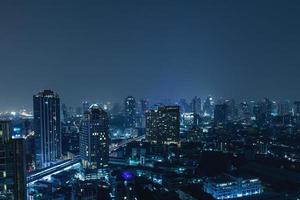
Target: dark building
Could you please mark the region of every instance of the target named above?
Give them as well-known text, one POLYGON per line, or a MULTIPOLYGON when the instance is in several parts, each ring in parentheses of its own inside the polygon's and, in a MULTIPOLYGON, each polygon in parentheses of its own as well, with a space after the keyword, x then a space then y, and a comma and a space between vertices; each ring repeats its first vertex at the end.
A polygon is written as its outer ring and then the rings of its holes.
POLYGON ((217 104, 219 105, 215 105, 214 112, 214 121, 216 124, 220 124, 220 123, 224 124, 226 122, 227 118, 227 105, 225 104, 217 104))
POLYGON ((154 143, 164 144, 175 143, 179 142, 180 123, 180 119, 179 106, 163 106, 165 107, 160 107, 156 110, 150 110, 146 112, 146 139, 151 142, 154 143))
POLYGON ((62 149, 62 154, 65 155, 78 155, 79 153, 79 131, 77 127, 75 126, 73 121, 69 121, 69 122, 62 124, 61 132, 62 134, 62 144, 63 142, 62 149))
POLYGON ((201 113, 201 99, 199 97, 195 96, 192 100, 191 104, 192 112, 195 114, 200 115, 201 113))
POLYGON ((60 98, 57 94, 50 90, 45 90, 33 96, 34 121, 35 140, 36 162, 36 167, 41 168, 51 165, 51 162, 54 162, 61 157, 61 141, 60 118, 60 98))
POLYGON ((144 99, 141 99, 143 100, 140 100, 140 115, 144 115, 146 111, 148 108, 149 104, 148 100, 144 99))
POLYGON ((0 197, 4 196, 5 199, 24 200, 26 199, 26 184, 25 161, 25 148, 24 139, 22 138, 15 139, 11 139, 9 135, 11 134, 11 125, 10 121, 0 121, 0 197))
POLYGON ((238 110, 236 106, 235 101, 234 99, 229 99, 231 100, 226 100, 225 103, 227 106, 227 115, 228 113, 227 120, 230 121, 235 121, 233 120, 237 119, 238 114, 238 110))
POLYGON ((135 97, 129 96, 125 99, 124 103, 124 107, 125 123, 125 128, 135 128, 136 124, 136 102, 134 98, 135 97))
POLYGON ((82 161, 82 165, 86 172, 90 171, 91 173, 97 172, 102 169, 108 166, 109 156, 109 134, 108 117, 107 113, 96 104, 93 104, 85 114, 84 114, 82 122, 82 129, 80 135, 80 154, 82 161))
POLYGON ((300 116, 300 101, 295 101, 294 104, 294 115, 296 116, 300 116))
POLYGON ((181 98, 178 103, 178 104, 180 107, 180 111, 184 113, 187 112, 191 112, 191 105, 187 103, 186 99, 182 98, 181 98))

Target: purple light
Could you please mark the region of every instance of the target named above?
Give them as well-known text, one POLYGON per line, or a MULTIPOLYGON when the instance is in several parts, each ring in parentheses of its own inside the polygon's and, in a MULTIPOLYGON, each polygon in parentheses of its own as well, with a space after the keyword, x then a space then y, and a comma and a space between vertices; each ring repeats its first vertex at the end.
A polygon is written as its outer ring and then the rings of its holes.
POLYGON ((130 172, 127 171, 122 173, 122 177, 127 181, 132 180, 134 177, 134 175, 130 172))

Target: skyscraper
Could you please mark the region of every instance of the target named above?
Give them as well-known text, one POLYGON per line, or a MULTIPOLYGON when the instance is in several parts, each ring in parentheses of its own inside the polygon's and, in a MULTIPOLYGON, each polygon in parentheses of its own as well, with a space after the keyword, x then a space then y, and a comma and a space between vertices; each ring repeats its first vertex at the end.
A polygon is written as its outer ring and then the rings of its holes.
POLYGON ((224 104, 221 104, 215 105, 214 112, 214 122, 217 124, 221 123, 225 123, 227 119, 228 115, 227 106, 224 102, 224 104))
POLYGON ((129 96, 125 99, 124 103, 124 107, 125 123, 125 128, 135 128, 136 124, 136 102, 134 98, 135 97, 129 96))
POLYGON ((210 118, 213 114, 213 105, 214 103, 212 97, 208 96, 203 105, 203 112, 205 116, 210 116, 210 118))
POLYGON ((90 108, 90 103, 87 101, 83 101, 82 104, 82 109, 83 115, 87 110, 88 112, 89 106, 90 108))
POLYGON ((10 138, 11 130, 11 125, 10 121, 0 121, 0 196, 6 199, 21 200, 26 200, 26 184, 25 163, 25 147, 23 138, 13 139, 10 138))
POLYGON ((139 113, 140 115, 144 115, 146 110, 148 109, 148 107, 149 103, 147 99, 141 99, 140 102, 140 108, 139 113))
POLYGON ((80 154, 82 161, 82 165, 86 172, 93 172, 91 173, 97 172, 102 169, 108 166, 109 156, 109 133, 108 116, 106 112, 97 104, 93 104, 85 113, 83 117, 82 124, 82 129, 80 135, 80 154))
POLYGON ((158 110, 150 110, 146 112, 146 139, 151 142, 154 143, 164 144, 175 143, 179 142, 180 123, 180 119, 179 106, 162 106, 164 107, 159 107, 158 110))
POLYGON ((38 168, 45 167, 51 165, 51 162, 54 162, 61 157, 61 141, 60 118, 60 98, 57 94, 50 90, 45 90, 33 96, 34 121, 35 140, 36 160, 36 164, 38 168))
POLYGON ((199 97, 195 96, 192 100, 191 104, 192 112, 195 114, 200 115, 201 111, 201 99, 199 97))

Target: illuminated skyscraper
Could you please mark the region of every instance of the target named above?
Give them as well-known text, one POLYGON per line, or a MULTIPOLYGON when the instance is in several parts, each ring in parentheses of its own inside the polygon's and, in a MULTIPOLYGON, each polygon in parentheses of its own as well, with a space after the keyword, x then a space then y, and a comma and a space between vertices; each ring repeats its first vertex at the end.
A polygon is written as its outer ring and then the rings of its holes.
POLYGON ((93 173, 108 166, 109 156, 109 132, 108 117, 107 113, 96 104, 93 104, 89 109, 84 115, 82 122, 82 129, 80 135, 80 154, 82 161, 82 165, 86 172, 91 172, 93 173))
POLYGON ((58 94, 57 94, 50 90, 45 90, 33 96, 34 121, 35 140, 36 160, 36 164, 38 168, 49 166, 53 162, 61 157, 61 141, 60 118, 60 100, 58 94))
POLYGON ((12 139, 11 140, 10 135, 12 130, 10 121, 0 121, 0 200, 2 196, 4 199, 13 200, 26 200, 26 189, 25 160, 25 151, 24 138, 12 139))
POLYGON ((125 123, 125 128, 135 128, 136 126, 136 102, 134 98, 135 97, 129 96, 125 99, 124 103, 124 107, 125 123))
POLYGON ((212 97, 208 96, 203 105, 203 112, 205 116, 210 116, 210 118, 213 114, 213 105, 214 103, 212 97))
POLYGON ((179 142, 180 123, 180 119, 179 106, 165 106, 163 107, 159 107, 158 110, 150 110, 146 112, 146 139, 151 142, 154 143, 166 144, 179 142))

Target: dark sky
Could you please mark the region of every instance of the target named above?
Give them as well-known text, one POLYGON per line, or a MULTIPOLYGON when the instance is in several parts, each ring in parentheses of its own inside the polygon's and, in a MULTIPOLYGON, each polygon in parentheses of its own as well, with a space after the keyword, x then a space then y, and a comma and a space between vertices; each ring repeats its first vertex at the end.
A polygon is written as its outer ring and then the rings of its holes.
POLYGON ((59 92, 63 102, 75 105, 86 99, 93 101, 109 100, 118 101, 130 94, 139 97, 148 97, 152 99, 203 96, 210 94, 226 97, 259 99, 267 96, 274 98, 300 99, 300 1, 251 0, 209 0, 205 1, 167 0, 103 1, 46 1, 23 1, 1 0, 0 5, 0 65, 1 69, 0 88, 1 92, 0 109, 18 108, 23 106, 31 108, 33 94, 45 88, 49 88, 59 92))

